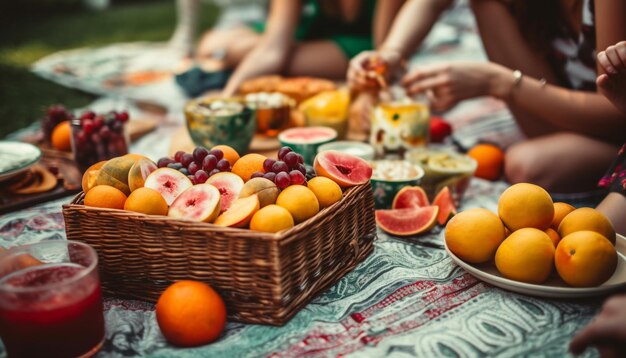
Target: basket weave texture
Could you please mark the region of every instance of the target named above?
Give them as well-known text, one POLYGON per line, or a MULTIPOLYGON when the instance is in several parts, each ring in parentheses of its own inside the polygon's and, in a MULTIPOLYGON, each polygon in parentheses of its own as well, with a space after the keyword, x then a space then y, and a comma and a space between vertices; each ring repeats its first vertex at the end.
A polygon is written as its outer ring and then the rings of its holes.
POLYGON ((276 325, 284 324, 313 298, 338 281, 370 254, 376 234, 373 199, 370 184, 349 188, 340 201, 303 223, 283 232, 272 234, 242 229, 220 227, 210 224, 174 219, 162 216, 152 216, 120 210, 96 208, 82 205, 84 193, 78 194, 71 203, 63 206, 67 238, 87 243, 95 248, 99 256, 99 265, 102 288, 109 295, 155 302, 165 288, 175 281, 187 279, 205 282, 216 288, 225 301, 230 319, 241 322, 276 325))

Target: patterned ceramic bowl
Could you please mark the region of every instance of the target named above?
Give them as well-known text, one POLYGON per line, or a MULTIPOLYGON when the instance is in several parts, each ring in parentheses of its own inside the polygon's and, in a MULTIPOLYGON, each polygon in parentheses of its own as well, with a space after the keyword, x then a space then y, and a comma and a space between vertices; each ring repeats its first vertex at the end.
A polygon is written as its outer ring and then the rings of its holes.
POLYGON ((370 181, 372 187, 375 205, 377 209, 390 209, 396 193, 406 186, 415 186, 420 185, 425 171, 418 165, 413 164, 407 161, 399 160, 379 160, 371 163, 374 170, 373 175, 370 181))
POLYGON ((210 148, 216 145, 223 144, 227 145, 235 149, 239 153, 246 153, 255 133, 256 127, 255 112, 245 105, 243 101, 235 98, 229 99, 223 99, 219 98, 209 99, 204 99, 191 100, 185 107, 185 115, 189 132, 195 144, 210 148))

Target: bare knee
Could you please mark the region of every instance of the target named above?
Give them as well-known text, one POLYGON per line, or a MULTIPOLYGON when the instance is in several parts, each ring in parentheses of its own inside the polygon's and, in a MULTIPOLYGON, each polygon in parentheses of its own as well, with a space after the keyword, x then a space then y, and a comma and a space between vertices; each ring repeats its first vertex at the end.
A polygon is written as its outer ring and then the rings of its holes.
POLYGON ((539 151, 530 144, 528 143, 522 143, 511 146, 507 151, 505 158, 505 175, 507 180, 512 184, 524 182, 537 184, 542 186, 546 185, 545 179, 542 175, 543 170, 540 166, 541 159, 539 151))

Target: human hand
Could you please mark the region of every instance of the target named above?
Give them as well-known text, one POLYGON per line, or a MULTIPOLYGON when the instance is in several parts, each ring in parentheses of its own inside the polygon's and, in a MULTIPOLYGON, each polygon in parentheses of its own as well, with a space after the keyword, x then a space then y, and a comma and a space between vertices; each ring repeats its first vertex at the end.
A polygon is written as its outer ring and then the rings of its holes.
POLYGON ((594 318, 592 322, 575 335, 570 344, 569 348, 572 353, 577 355, 583 353, 588 347, 592 346, 596 347, 602 357, 622 357, 626 356, 626 294, 614 296, 608 299, 604 304, 599 314, 594 318))
POLYGON ((598 76, 596 83, 601 93, 611 101, 617 108, 626 114, 626 41, 622 41, 613 46, 609 46, 606 50, 598 53, 597 56, 598 63, 605 73, 598 76))
POLYGON ((418 68, 404 76, 402 83, 409 95, 420 93, 426 93, 430 99, 432 108, 438 111, 448 110, 462 100, 481 96, 490 95, 502 98, 513 86, 513 77, 504 67, 491 63, 465 62, 452 63, 424 66, 418 68))
POLYGON ((378 51, 365 51, 356 56, 350 61, 347 76, 348 83, 350 88, 361 91, 366 90, 376 90, 382 87, 386 87, 390 80, 392 75, 400 69, 402 65, 402 60, 400 52, 396 51, 383 49, 378 51))

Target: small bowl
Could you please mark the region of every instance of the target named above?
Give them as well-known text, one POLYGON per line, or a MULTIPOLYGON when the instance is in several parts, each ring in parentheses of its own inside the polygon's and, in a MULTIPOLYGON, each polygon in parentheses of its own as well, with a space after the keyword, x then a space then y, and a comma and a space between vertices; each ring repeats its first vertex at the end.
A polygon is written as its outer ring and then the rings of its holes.
POLYGON ((407 161, 399 160, 381 160, 372 162, 372 165, 374 169, 374 174, 370 180, 373 192, 375 207, 378 209, 390 209, 395 196, 401 189, 407 186, 416 186, 421 184, 422 179, 424 176, 424 170, 418 165, 413 164, 407 161), (383 163, 393 165, 404 166, 412 170, 414 173, 408 177, 400 179, 387 178, 383 178, 375 176, 377 167, 383 163))
POLYGON ((242 154, 247 152, 256 130, 255 111, 246 106, 244 102, 240 99, 234 98, 226 99, 218 98, 208 99, 204 98, 190 101, 186 104, 184 109, 189 133, 195 144, 210 148, 217 145, 223 144, 234 148, 237 152, 242 154), (219 103, 221 108, 214 104, 219 103))
POLYGON ((337 141, 321 145, 318 149, 318 153, 328 150, 335 150, 344 153, 350 154, 361 158, 367 161, 374 161, 374 148, 370 145, 362 142, 354 141, 337 141))
POLYGON ((333 128, 325 127, 299 127, 288 129, 280 133, 278 137, 281 146, 289 146, 296 152, 302 155, 304 160, 305 164, 312 165, 315 157, 318 152, 318 149, 321 145, 335 141, 337 137, 337 132, 333 128), (313 136, 318 135, 318 139, 305 139, 309 135, 313 136))
POLYGON ((256 111, 257 133, 273 137, 277 136, 280 131, 287 128, 290 125, 291 111, 295 106, 295 100, 287 96, 277 92, 254 92, 246 95, 245 99, 247 106, 256 111))
POLYGON ((474 173, 478 163, 472 158, 449 149, 435 149, 421 148, 408 152, 404 157, 412 163, 419 165, 424 169, 425 174, 421 185, 425 191, 430 200, 433 200, 437 193, 447 185, 457 206, 459 205, 474 173))

